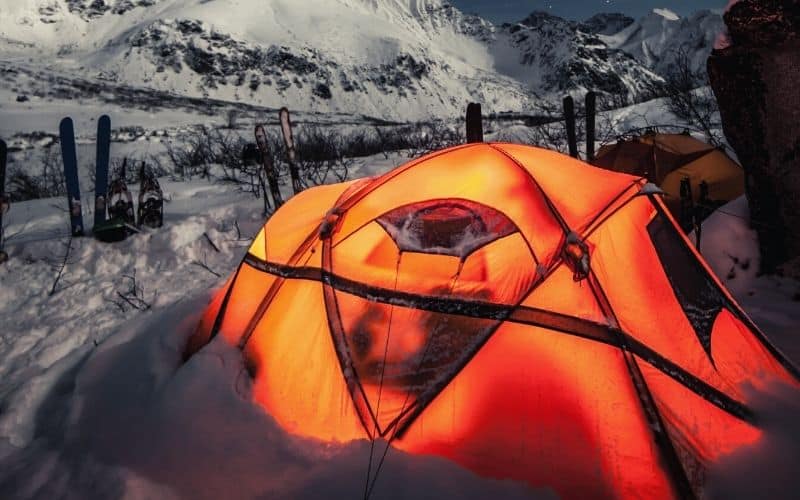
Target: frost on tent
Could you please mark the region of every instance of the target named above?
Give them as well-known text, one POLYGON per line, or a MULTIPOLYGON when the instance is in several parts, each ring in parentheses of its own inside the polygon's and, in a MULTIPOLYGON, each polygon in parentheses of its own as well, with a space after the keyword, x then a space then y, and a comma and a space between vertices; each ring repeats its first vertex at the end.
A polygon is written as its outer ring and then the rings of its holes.
POLYGON ((422 202, 399 207, 375 219, 396 248, 395 264, 386 264, 382 271, 393 273, 394 289, 375 288, 367 293, 347 293, 341 290, 336 291, 335 337, 344 338, 344 353, 363 392, 365 406, 380 434, 384 434, 408 421, 454 377, 502 322, 502 317, 485 317, 482 309, 491 308, 491 284, 473 277, 487 278, 484 268, 483 255, 477 255, 478 250, 519 231, 514 223, 497 210, 472 201, 448 199, 422 202))
POLYGON ((516 231, 516 227, 507 217, 493 209, 474 202, 464 201, 435 201, 413 204, 398 208, 380 217, 377 221, 393 239, 401 251, 451 255, 463 259, 476 249, 516 231))

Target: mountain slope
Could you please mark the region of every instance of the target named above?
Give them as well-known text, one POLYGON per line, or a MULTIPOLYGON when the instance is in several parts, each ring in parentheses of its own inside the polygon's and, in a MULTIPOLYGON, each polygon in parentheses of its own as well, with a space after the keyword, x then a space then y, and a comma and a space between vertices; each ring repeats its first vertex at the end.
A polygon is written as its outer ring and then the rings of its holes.
POLYGON ((288 105, 297 110, 327 113, 350 113, 401 121, 462 115, 465 103, 480 100, 489 111, 536 112, 543 102, 557 103, 565 93, 580 95, 592 89, 619 102, 641 101, 661 92, 677 47, 686 47, 694 67, 701 70, 722 19, 708 11, 682 20, 662 8, 637 22, 620 14, 598 14, 580 24, 539 12, 519 22, 496 26, 476 16, 465 15, 443 0, 165 0, 0 0, 0 53, 5 64, 35 64, 83 79, 149 89, 188 97, 232 101, 273 108, 288 105))
POLYGON ((492 49, 498 71, 522 81, 555 97, 568 93, 582 94, 589 90, 627 101, 640 101, 659 93, 663 89, 664 80, 623 51, 609 47, 600 36, 582 30, 603 31, 619 26, 619 20, 613 18, 605 20, 594 18, 591 24, 579 24, 542 12, 535 12, 519 23, 502 25, 496 36, 492 49), (601 27, 601 21, 609 21, 611 26, 601 27))
POLYGON ((705 65, 717 35, 723 31, 724 23, 720 14, 707 10, 698 11, 690 16, 682 18, 665 9, 655 9, 654 11, 615 34, 601 37, 610 47, 621 50, 631 55, 648 68, 663 76, 669 75, 681 51, 685 52, 693 71, 699 75, 705 75, 705 65))
POLYGON ((106 79, 188 95, 247 101, 264 106, 278 106, 289 103, 297 109, 352 112, 402 119, 458 114, 468 100, 480 100, 497 109, 526 109, 533 105, 532 94, 525 86, 493 71, 491 57, 483 44, 473 36, 481 29, 481 23, 465 16, 441 0, 309 0, 301 3, 285 0, 121 0, 101 2, 85 0, 37 0, 21 5, 15 0, 1 0, 0 5, 0 36, 9 55, 35 55, 44 62, 106 79))

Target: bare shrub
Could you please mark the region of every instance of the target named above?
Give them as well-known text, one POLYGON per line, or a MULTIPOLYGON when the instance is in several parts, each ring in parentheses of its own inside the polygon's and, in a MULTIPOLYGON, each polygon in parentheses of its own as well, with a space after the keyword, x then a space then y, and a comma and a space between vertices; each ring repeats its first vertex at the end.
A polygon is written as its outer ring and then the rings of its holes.
POLYGON ((717 103, 709 84, 707 75, 699 74, 692 69, 688 51, 684 46, 676 50, 674 62, 666 78, 667 82, 667 94, 666 103, 667 109, 686 124, 702 131, 709 143, 719 147, 724 142, 718 131, 721 126, 719 119, 719 112, 717 103))
POLYGON ((60 196, 66 194, 66 187, 64 175, 63 164, 58 146, 50 146, 43 149, 41 157, 27 156, 23 162, 15 161, 9 164, 6 183, 6 190, 11 201, 19 201, 60 196))
POLYGON ((173 172, 182 179, 197 176, 209 178, 209 168, 211 164, 212 151, 208 142, 210 130, 207 126, 199 126, 191 129, 178 137, 179 143, 169 141, 165 143, 166 154, 173 166, 173 172))

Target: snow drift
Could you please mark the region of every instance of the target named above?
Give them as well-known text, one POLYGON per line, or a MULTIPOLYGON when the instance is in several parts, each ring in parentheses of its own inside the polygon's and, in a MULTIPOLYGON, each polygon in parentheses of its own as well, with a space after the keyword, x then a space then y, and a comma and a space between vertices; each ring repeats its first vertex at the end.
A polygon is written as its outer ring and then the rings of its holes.
MULTIPOLYGON (((7 498, 270 498, 278 499, 355 498, 363 496, 370 445, 367 440, 339 445, 325 445, 287 435, 257 406, 250 402, 250 382, 239 351, 221 342, 213 342, 183 365, 183 346, 208 298, 205 294, 124 330, 87 354, 52 385, 36 416, 36 429, 31 443, 21 450, 5 445, 0 460, 0 496, 7 498)), ((393 449, 389 451, 373 493, 374 498, 529 498, 535 493, 521 484, 481 479, 443 459, 410 456, 393 449)), ((544 491, 536 497, 553 497, 544 491)))

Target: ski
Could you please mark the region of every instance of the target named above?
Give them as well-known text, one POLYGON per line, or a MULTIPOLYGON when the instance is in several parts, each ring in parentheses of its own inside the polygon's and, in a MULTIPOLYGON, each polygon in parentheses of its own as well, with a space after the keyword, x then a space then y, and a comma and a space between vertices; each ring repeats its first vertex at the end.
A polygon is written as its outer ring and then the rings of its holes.
POLYGON ((483 129, 481 107, 480 103, 469 103, 467 107, 466 116, 466 131, 467 143, 478 143, 483 142, 483 129))
POLYGON ((291 121, 289 111, 285 106, 279 110, 279 116, 284 143, 286 147, 290 173, 292 181, 293 192, 296 194, 303 190, 303 188, 295 161, 296 156, 291 121))
POLYGON ((7 144, 0 138, 0 264, 8 260, 8 256, 4 249, 4 234, 3 217, 10 207, 10 203, 5 191, 5 180, 7 157, 7 144))
POLYGON ((106 212, 108 184, 108 176, 111 132, 109 116, 103 114, 98 121, 96 153, 95 194, 95 202, 94 225, 102 225, 106 219, 106 212))
MULTIPOLYGON (((255 126, 255 135, 257 146, 259 151, 264 172, 273 200, 275 208, 279 208, 283 203, 282 197, 279 189, 277 172, 275 170, 271 155, 269 149, 266 133, 262 125, 255 126)), ((265 205, 265 216, 267 212, 267 193, 264 189, 265 205)))
POLYGON ((71 118, 68 117, 61 120, 59 128, 60 140, 68 200, 68 209, 70 214, 71 228, 71 234, 74 236, 83 236, 83 222, 77 160, 73 122, 71 118))
POLYGON ((585 97, 586 125, 586 161, 590 163, 594 161, 595 151, 595 127, 596 105, 596 93, 589 91, 585 97))
POLYGON ((569 151, 569 155, 574 158, 578 158, 577 142, 576 135, 576 128, 574 108, 574 102, 572 96, 566 96, 563 100, 563 105, 568 143, 569 151))
POLYGON ((141 164, 139 173, 140 187, 138 197, 137 227, 145 226, 153 228, 158 228, 163 226, 163 193, 156 177, 147 169, 144 160, 141 164))

